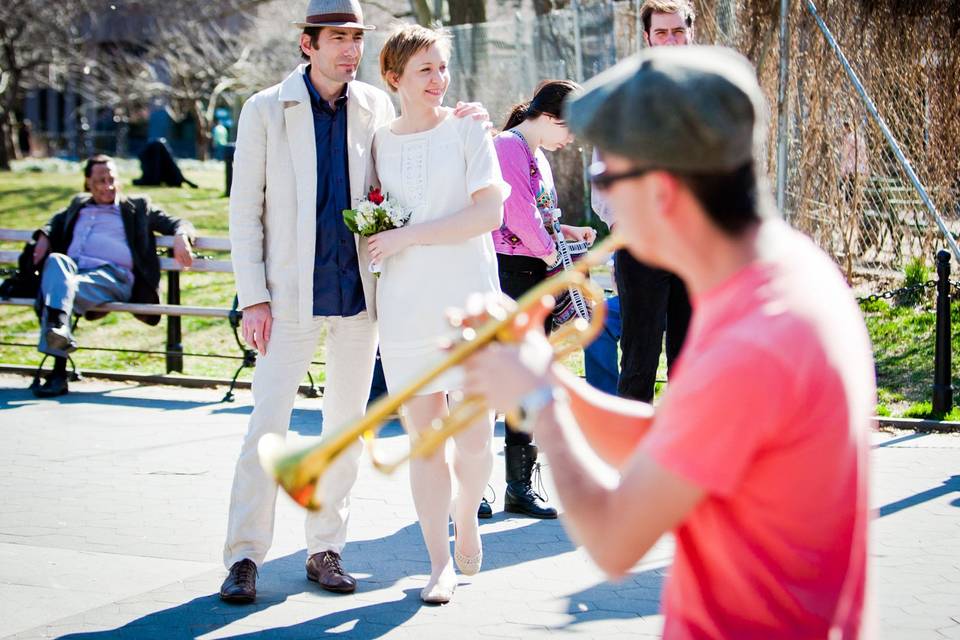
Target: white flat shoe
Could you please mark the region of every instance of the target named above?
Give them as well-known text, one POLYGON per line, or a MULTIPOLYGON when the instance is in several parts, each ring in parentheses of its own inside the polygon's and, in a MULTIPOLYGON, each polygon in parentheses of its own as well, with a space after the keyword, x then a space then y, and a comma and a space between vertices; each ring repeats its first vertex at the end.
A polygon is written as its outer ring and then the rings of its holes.
POLYGON ((431 587, 424 587, 421 591, 420 598, 424 603, 433 604, 445 604, 449 603, 453 596, 455 585, 447 587, 438 582, 431 587))
POLYGON ((457 566, 463 575, 468 576, 476 575, 480 571, 482 564, 483 554, 482 547, 476 555, 470 556, 464 554, 460 552, 457 543, 457 527, 454 523, 454 559, 457 566))

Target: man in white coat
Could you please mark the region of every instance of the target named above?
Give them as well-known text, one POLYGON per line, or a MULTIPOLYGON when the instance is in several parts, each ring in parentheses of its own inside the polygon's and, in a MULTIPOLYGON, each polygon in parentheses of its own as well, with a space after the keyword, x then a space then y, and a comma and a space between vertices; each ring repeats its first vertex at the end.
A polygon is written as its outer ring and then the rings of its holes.
MULTIPOLYGON (((230 235, 244 339, 259 353, 253 384, 254 408, 235 472, 223 560, 229 572, 219 594, 227 602, 250 603, 256 599, 256 576, 272 541, 277 484, 260 467, 256 447, 263 434, 286 434, 298 386, 307 370, 322 330, 326 326, 326 382, 323 407, 324 432, 332 431, 362 416, 370 390, 376 350, 375 279, 367 267, 370 261, 366 244, 345 227, 341 212, 363 198, 373 180, 371 141, 376 130, 396 117, 387 93, 355 79, 364 46, 364 32, 375 27, 365 25, 358 0, 309 0, 305 21, 292 23, 302 30, 299 45, 304 62, 281 83, 256 94, 245 103, 240 116, 230 206, 230 235)), ((359 440, 329 468, 318 488, 322 511, 309 513, 306 520, 307 578, 330 592, 352 593, 357 581, 342 568, 340 555, 345 544, 350 491, 356 479, 363 444, 359 440)), ((482 107, 458 104, 458 114, 486 118, 482 107)))

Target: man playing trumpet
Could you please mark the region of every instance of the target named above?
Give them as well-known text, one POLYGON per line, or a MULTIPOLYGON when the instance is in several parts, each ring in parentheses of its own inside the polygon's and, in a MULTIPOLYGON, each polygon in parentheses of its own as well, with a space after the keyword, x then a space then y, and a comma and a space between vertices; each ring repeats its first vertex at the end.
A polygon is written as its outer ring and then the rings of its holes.
POLYGON ((869 342, 859 310, 835 265, 806 238, 776 219, 764 179, 758 142, 766 135, 766 104, 749 62, 730 50, 712 47, 652 48, 596 78, 568 108, 566 119, 574 133, 597 145, 603 154, 592 178, 612 206, 620 234, 634 257, 680 274, 692 294, 694 315, 687 344, 655 413, 650 405, 610 397, 588 387, 558 364, 540 329, 546 305, 518 317, 518 344, 495 344, 467 361, 466 392, 481 395, 501 411, 517 409, 549 459, 570 533, 611 577, 623 576, 668 530, 676 535, 676 556, 663 597, 667 638, 852 638, 865 634, 868 420, 874 405, 874 375, 869 342), (619 473, 611 481, 599 458, 619 473))

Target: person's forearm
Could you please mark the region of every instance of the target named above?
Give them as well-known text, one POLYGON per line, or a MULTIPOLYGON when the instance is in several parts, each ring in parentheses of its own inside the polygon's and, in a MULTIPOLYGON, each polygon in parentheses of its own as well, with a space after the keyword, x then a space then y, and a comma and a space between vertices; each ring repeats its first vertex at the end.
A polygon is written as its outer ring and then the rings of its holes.
POLYGON ((553 376, 556 382, 564 387, 568 393, 570 409, 586 440, 594 451, 607 463, 616 468, 621 468, 635 450, 639 442, 647 433, 652 422, 654 411, 651 405, 606 394, 592 387, 561 365, 554 365, 553 376))
POLYGON ((413 244, 424 245, 453 244, 465 241, 473 237, 489 233, 498 228, 502 221, 501 212, 502 212, 501 201, 498 194, 487 194, 457 213, 431 221, 414 225, 409 228, 413 238, 413 244))
POLYGON ((573 539, 584 547, 596 564, 614 579, 622 575, 641 557, 648 551, 657 536, 642 538, 650 541, 643 546, 634 545, 634 532, 624 531, 630 519, 618 493, 618 480, 615 473, 594 456, 582 433, 583 424, 576 421, 568 403, 561 399, 543 411, 538 418, 534 432, 537 445, 549 460, 551 472, 564 510, 563 519, 573 539))

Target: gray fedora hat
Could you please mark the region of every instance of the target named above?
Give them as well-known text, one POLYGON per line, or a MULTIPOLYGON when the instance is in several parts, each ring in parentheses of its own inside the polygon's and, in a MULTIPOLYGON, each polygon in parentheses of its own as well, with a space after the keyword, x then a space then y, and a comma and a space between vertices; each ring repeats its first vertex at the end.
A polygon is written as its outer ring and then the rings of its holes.
POLYGON ((364 24, 362 10, 358 0, 310 0, 307 8, 305 21, 292 23, 294 27, 301 28, 331 26, 367 30, 375 30, 375 26, 364 24))

